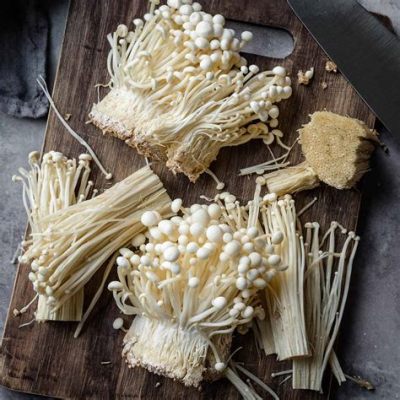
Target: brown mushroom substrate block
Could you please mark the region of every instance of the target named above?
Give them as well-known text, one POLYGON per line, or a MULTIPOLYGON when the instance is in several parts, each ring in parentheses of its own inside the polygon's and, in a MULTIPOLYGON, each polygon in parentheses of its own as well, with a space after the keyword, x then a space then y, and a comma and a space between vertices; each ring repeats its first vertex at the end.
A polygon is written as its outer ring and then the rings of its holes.
POLYGON ((311 121, 299 130, 299 139, 305 159, 301 164, 287 168, 265 175, 266 183, 269 191, 279 194, 292 193, 313 188, 319 185, 320 181, 338 189, 347 189, 354 186, 369 168, 369 158, 378 141, 376 131, 369 129, 365 123, 359 120, 326 111, 319 111, 311 115, 311 121))

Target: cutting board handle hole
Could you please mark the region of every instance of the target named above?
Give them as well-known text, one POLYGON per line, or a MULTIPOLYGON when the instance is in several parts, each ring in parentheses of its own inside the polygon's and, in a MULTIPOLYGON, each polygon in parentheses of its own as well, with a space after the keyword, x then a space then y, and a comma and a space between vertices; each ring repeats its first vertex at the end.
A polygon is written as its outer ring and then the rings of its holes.
POLYGON ((244 49, 244 53, 251 54, 278 59, 283 59, 289 56, 294 51, 294 39, 290 32, 285 29, 281 28, 266 26, 261 25, 230 20, 227 20, 227 26, 235 30, 238 36, 244 31, 251 31, 253 34, 253 39, 244 49))

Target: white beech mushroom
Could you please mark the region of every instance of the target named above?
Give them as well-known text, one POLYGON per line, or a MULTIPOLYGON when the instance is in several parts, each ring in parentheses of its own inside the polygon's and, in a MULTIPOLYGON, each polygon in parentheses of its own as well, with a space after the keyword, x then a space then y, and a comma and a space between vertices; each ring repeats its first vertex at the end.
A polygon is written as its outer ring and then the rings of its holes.
POLYGON ((198 387, 203 379, 213 379, 233 371, 226 370, 232 335, 235 330, 245 331, 255 317, 263 318, 264 312, 257 295, 279 271, 286 268, 272 246, 267 245, 268 238, 281 236, 279 231, 270 231, 270 225, 264 226, 259 209, 269 202, 258 199, 256 190, 256 198, 243 207, 234 196, 226 192, 216 196, 215 203, 204 205, 195 204, 188 208, 183 208, 181 199, 172 201, 172 212, 181 211, 181 216, 161 220, 157 213, 149 211, 143 214, 142 223, 148 226, 148 232, 132 239, 133 251, 127 248, 120 249, 121 256, 117 260, 119 281, 111 282, 108 287, 113 293, 115 300, 122 313, 136 316, 124 340, 123 355, 130 366, 141 366, 152 372, 179 380, 186 385, 198 387))
POLYGON ((194 181, 207 169, 222 147, 239 145, 255 138, 263 139, 267 145, 273 143, 275 133, 282 133, 278 130, 271 130, 278 125, 279 109, 275 103, 292 96, 291 82, 283 67, 278 66, 269 71, 260 72, 256 65, 247 66, 247 61, 238 53, 252 37, 251 32, 243 32, 240 39, 235 36, 235 31, 225 27, 225 19, 221 14, 213 15, 203 12, 201 4, 188 0, 168 0, 167 4, 155 9, 152 3, 151 12, 144 15, 144 20, 135 18, 133 32, 124 25, 119 25, 116 31, 108 36, 111 49, 106 63, 110 76, 110 91, 103 100, 93 106, 90 116, 92 122, 106 133, 118 137, 147 157, 162 161, 174 172, 182 172, 194 181))
POLYGON ((112 255, 120 248, 129 243, 131 237, 140 233, 144 228, 140 220, 142 213, 147 209, 157 210, 160 214, 169 215, 170 200, 161 182, 148 166, 139 170, 96 197, 83 202, 92 184, 86 183, 89 169, 87 165, 88 155, 82 156, 77 169, 75 161, 67 160, 59 153, 52 152, 44 156, 42 166, 39 162, 37 155, 31 156, 32 171, 28 173, 21 172, 27 182, 24 181, 24 200, 32 228, 32 239, 24 243, 28 247, 20 259, 23 263, 31 262, 31 271, 28 277, 39 297, 38 308, 35 316, 38 321, 49 320, 80 320, 82 316, 83 287, 112 255), (79 187, 77 201, 74 192, 74 187, 79 187), (63 209, 63 201, 67 202, 70 198, 69 204, 63 209), (29 206, 25 198, 29 198, 29 206))
POLYGON ((279 195, 311 189, 319 185, 321 181, 337 189, 347 189, 353 187, 369 168, 369 158, 378 141, 376 132, 368 128, 362 121, 325 111, 319 111, 311 115, 311 121, 299 130, 299 137, 305 161, 295 166, 286 168, 264 175, 268 190, 279 195))

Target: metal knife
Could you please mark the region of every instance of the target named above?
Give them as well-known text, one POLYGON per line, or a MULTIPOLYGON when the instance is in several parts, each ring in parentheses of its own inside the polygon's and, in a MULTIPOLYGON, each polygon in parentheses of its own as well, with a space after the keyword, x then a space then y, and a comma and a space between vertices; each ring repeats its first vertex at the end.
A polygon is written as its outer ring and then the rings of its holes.
POLYGON ((288 0, 289 4, 299 18, 322 48, 337 65, 340 71, 349 81, 358 93, 388 130, 394 134, 400 134, 400 40, 391 32, 375 17, 366 10, 356 0, 288 0))

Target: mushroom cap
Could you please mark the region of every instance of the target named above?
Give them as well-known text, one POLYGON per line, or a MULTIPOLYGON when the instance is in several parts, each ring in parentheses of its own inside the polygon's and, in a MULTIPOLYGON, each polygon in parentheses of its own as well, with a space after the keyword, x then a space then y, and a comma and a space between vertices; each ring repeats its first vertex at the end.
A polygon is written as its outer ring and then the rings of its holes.
POLYGON ((374 143, 378 142, 376 132, 368 128, 364 122, 353 118, 343 116, 327 111, 319 111, 311 115, 311 121, 299 130, 300 137, 300 141, 304 155, 309 165, 313 168, 319 179, 329 185, 339 189, 351 188, 362 176, 369 169, 368 164, 370 156, 374 148, 374 143))

